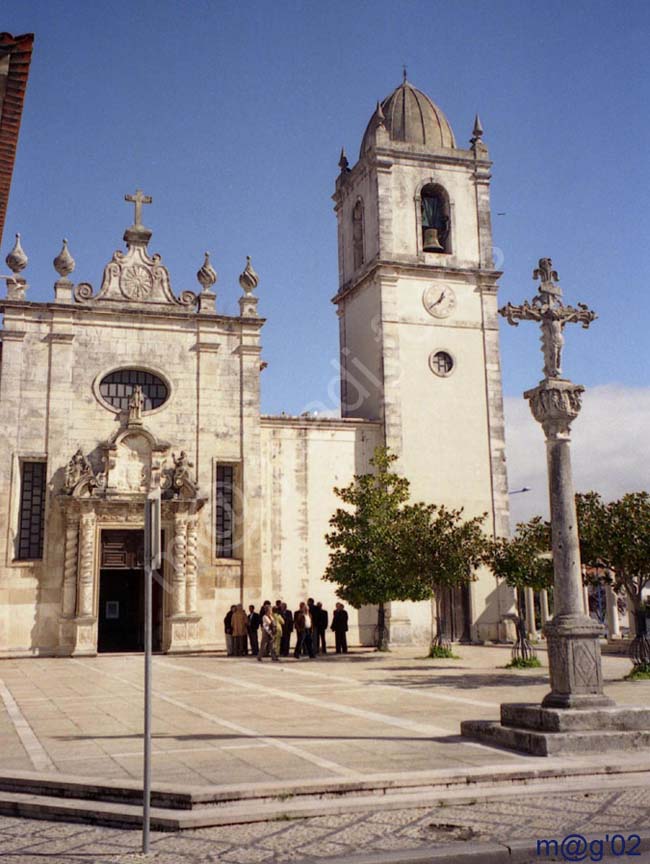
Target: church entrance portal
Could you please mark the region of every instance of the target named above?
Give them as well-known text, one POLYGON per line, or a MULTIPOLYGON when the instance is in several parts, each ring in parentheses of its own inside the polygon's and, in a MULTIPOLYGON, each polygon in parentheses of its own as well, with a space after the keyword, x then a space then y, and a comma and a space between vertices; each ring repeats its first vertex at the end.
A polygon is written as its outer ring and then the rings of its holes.
MULTIPOLYGON (((98 652, 142 651, 144 647, 144 532, 140 530, 103 530, 101 536, 101 555, 99 583, 98 652)), ((153 620, 152 645, 154 651, 162 650, 163 592, 159 581, 154 578, 152 588, 152 616, 153 620)))
POLYGON ((445 637, 451 641, 470 642, 471 638, 470 585, 464 582, 464 584, 444 589, 442 593, 440 613, 442 629, 445 637))

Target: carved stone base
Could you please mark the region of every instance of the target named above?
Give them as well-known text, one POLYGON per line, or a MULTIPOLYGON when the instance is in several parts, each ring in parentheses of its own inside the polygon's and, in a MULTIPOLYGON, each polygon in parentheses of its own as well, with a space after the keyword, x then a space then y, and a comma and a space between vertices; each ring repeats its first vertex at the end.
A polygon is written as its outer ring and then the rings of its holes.
POLYGON ((59 625, 58 630, 59 634, 57 654, 62 656, 71 655, 75 644, 75 634, 76 632, 75 619, 61 616, 59 620, 59 625))
POLYGON ((97 619, 94 617, 79 617, 72 620, 74 630, 73 635, 73 640, 71 656, 95 656, 97 653, 97 619))
POLYGON ((167 622, 168 626, 167 631, 168 636, 165 650, 168 653, 184 653, 192 651, 196 651, 199 647, 199 623, 201 615, 189 615, 179 614, 168 617, 167 622))
POLYGON ((544 632, 547 639, 551 692, 543 699, 542 706, 548 708, 589 708, 613 706, 614 702, 603 694, 602 670, 599 639, 603 634, 602 626, 586 616, 567 615, 556 617, 544 627, 544 632))
POLYGON ((636 750, 650 747, 650 709, 624 706, 589 709, 545 708, 537 704, 512 703, 501 705, 501 722, 475 720, 461 722, 461 735, 484 743, 520 751, 539 756, 584 753, 598 753, 608 750, 636 750))

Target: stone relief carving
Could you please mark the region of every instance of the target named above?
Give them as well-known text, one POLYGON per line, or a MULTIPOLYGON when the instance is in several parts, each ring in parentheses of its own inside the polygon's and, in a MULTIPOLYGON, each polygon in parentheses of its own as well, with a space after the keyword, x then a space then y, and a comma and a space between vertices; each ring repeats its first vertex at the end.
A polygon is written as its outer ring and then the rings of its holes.
POLYGON ((89 461, 79 447, 70 460, 65 469, 63 491, 68 494, 76 497, 80 497, 84 495, 91 495, 96 488, 103 488, 105 481, 105 476, 101 473, 95 473, 89 461))

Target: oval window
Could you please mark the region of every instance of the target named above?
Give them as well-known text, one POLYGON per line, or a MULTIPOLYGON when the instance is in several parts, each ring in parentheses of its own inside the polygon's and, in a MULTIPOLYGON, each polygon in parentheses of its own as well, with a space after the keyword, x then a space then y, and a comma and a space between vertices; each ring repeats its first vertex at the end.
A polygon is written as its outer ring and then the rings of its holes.
POLYGON ((144 399, 143 411, 150 411, 159 407, 167 400, 169 393, 168 387, 162 379, 152 373, 137 369, 121 369, 110 373, 103 378, 99 385, 99 392, 103 400, 117 410, 126 411, 129 407, 129 401, 136 386, 140 386, 144 399))

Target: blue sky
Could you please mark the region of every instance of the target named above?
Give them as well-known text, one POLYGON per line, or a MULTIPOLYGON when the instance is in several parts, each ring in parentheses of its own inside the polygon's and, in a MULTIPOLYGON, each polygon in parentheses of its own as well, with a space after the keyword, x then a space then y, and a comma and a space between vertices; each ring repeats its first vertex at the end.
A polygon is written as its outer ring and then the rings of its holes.
MULTIPOLYGON (((462 147, 467 144, 475 111, 480 112, 494 165, 492 191, 494 236, 502 269, 501 300, 518 302, 534 293, 531 272, 540 256, 552 256, 569 302, 586 301, 600 317, 588 332, 573 326, 567 336, 564 370, 580 384, 640 388, 648 386, 650 313, 648 300, 650 218, 647 207, 650 82, 646 66, 650 6, 641 2, 373 2, 206 2, 202 0, 113 0, 109 2, 22 2, 4 6, 2 29, 37 34, 2 252, 4 259, 18 230, 29 258, 30 299, 49 300, 55 275, 51 263, 65 235, 77 262, 75 279, 100 284, 102 272, 133 216, 122 196, 139 186, 155 198, 144 219, 154 232, 151 250, 161 252, 176 291, 198 287, 194 277, 206 248, 213 254, 220 311, 235 314, 239 293, 237 278, 249 253, 260 276, 260 310, 268 319, 264 332, 263 410, 297 413, 313 401, 329 404, 339 332, 331 299, 337 288, 336 226, 331 199, 341 144, 353 162, 373 106, 399 83, 404 62, 411 81, 443 108, 462 147)), ((505 394, 515 397, 542 377, 538 334, 532 325, 501 328, 505 394)))

